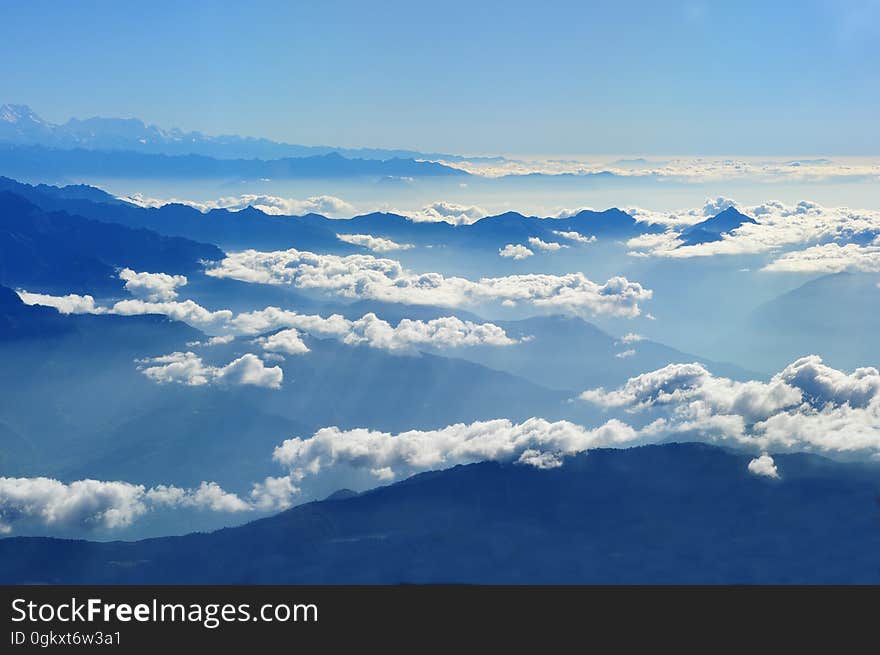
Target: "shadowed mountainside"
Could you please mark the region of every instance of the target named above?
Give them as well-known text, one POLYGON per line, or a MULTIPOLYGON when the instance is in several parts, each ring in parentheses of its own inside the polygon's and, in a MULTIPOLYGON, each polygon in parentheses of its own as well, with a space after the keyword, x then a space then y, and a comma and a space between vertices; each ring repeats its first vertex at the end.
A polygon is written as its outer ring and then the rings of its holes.
POLYGON ((35 538, 0 539, 0 580, 4 583, 152 583, 362 583, 451 582, 478 583, 836 583, 880 581, 880 514, 875 499, 880 483, 878 470, 805 455, 777 456, 782 480, 753 476, 746 469, 750 457, 699 444, 672 444, 620 450, 599 450, 569 459, 563 467, 548 470, 488 462, 418 475, 389 487, 300 506, 266 519, 217 532, 131 542, 103 543, 35 538))

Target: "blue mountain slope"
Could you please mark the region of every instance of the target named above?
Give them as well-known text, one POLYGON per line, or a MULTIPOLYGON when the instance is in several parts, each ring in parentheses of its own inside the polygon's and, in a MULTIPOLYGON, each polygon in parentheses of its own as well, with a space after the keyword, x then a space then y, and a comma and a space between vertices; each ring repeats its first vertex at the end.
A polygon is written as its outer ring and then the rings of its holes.
POLYGON ((755 477, 747 472, 749 457, 698 444, 672 444, 620 450, 602 450, 572 458, 559 469, 541 470, 514 464, 482 463, 419 475, 393 485, 350 497, 307 504, 243 526, 211 533, 129 542, 100 543, 36 538, 0 539, 0 580, 4 583, 216 584, 401 583, 411 582, 613 584, 877 583, 880 579, 880 516, 876 500, 880 478, 877 470, 801 455, 776 456, 782 480, 755 477))
MULTIPOLYGON (((24 306, 12 291, 0 289, 0 422, 13 434, 26 435, 37 450, 37 460, 26 450, 10 449, 4 473, 19 475, 53 475, 71 479, 90 477, 156 483, 196 484, 206 478, 246 491, 251 482, 276 471, 271 463, 272 448, 294 434, 306 437, 322 426, 365 427, 396 432, 413 428, 434 428, 456 423, 507 416, 514 419, 571 415, 567 394, 549 390, 524 379, 460 359, 430 355, 396 355, 380 350, 305 337, 311 352, 281 361, 285 381, 280 390, 241 386, 197 387, 153 382, 137 371, 136 359, 191 349, 186 343, 204 338, 198 331, 160 316, 122 316, 60 315, 51 308, 24 306)), ((197 350, 209 364, 223 365, 248 352, 262 352, 246 337, 224 346, 197 350)))
POLYGON ((734 364, 713 361, 697 355, 685 353, 656 342, 645 340, 627 343, 613 337, 592 324, 577 317, 555 316, 543 316, 517 321, 501 321, 497 323, 513 338, 532 337, 526 341, 505 349, 482 347, 469 349, 465 356, 488 367, 509 372, 550 388, 570 390, 576 392, 600 386, 615 386, 640 373, 657 369, 672 363, 700 362, 715 374, 743 380, 761 377, 734 364))
POLYGON ((722 234, 729 233, 745 224, 757 224, 756 220, 740 212, 733 207, 730 207, 712 217, 687 228, 682 232, 681 239, 685 245, 695 245, 703 243, 718 241, 722 239, 722 234))
POLYGON ((224 256, 217 247, 177 237, 166 237, 144 229, 137 230, 117 224, 100 222, 58 211, 44 211, 24 198, 6 191, 0 191, 0 277, 0 282, 8 286, 27 286, 66 293, 77 291, 101 292, 118 290, 121 286, 116 274, 116 268, 128 266, 137 270, 174 273, 186 273, 201 270, 201 260, 216 260, 224 256))
POLYGON ((724 334, 717 350, 722 348, 747 366, 754 366, 758 362, 776 369, 805 354, 818 354, 833 366, 848 369, 864 366, 880 366, 880 346, 876 337, 880 332, 880 314, 876 310, 880 301, 880 275, 867 273, 840 273, 820 277, 761 305, 732 330, 730 334, 724 334))

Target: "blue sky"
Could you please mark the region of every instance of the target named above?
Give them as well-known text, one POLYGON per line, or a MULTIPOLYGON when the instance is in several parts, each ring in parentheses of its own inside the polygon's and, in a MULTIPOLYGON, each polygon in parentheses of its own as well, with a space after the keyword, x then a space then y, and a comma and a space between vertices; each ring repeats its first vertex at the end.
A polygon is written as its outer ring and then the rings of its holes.
POLYGON ((471 2, 393 2, 249 3, 247 8, 205 2, 191 3, 29 2, 6 6, 0 28, 1 102, 25 102, 49 120, 62 121, 71 116, 137 116, 166 127, 174 126, 214 133, 239 133, 309 144, 403 147, 469 153, 548 154, 559 153, 797 155, 879 154, 880 136, 876 124, 880 95, 880 4, 877 0, 780 2, 471 2))

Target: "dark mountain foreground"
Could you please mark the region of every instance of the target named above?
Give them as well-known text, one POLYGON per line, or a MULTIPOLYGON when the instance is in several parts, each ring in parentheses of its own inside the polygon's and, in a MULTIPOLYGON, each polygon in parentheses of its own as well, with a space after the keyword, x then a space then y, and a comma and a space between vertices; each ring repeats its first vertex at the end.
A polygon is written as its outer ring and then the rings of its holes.
POLYGON ((859 465, 837 463, 809 455, 777 455, 781 480, 759 477, 747 472, 748 456, 700 444, 669 444, 621 450, 600 450, 570 459, 563 467, 546 471, 514 464, 482 463, 419 475, 396 484, 357 495, 342 494, 242 526, 211 533, 129 542, 104 543, 37 538, 0 539, 0 580, 4 583, 439 583, 880 583, 880 470, 859 465))

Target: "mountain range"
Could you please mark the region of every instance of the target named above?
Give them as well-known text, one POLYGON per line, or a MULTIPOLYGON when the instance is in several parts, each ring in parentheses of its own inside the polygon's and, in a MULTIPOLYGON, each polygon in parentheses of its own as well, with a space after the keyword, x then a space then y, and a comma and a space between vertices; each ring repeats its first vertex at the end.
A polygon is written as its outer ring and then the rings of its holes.
POLYGON ((837 463, 807 454, 776 455, 782 480, 753 475, 746 469, 750 457, 703 444, 671 444, 616 450, 595 450, 568 459, 562 467, 542 470, 523 465, 486 462, 426 473, 360 494, 345 492, 234 528, 133 542, 95 542, 37 538, 0 539, 0 582, 7 584, 378 584, 417 583, 560 584, 759 584, 880 583, 880 511, 877 504, 880 474, 876 467, 837 463))
POLYGON ((361 215, 342 221, 313 213, 297 216, 270 215, 252 207, 237 211, 214 209, 204 213, 188 205, 168 204, 158 208, 141 207, 121 200, 99 189, 85 185, 54 186, 46 185, 29 185, 0 175, 0 189, 21 196, 46 211, 63 211, 95 220, 157 231, 162 234, 216 244, 223 248, 285 249, 294 246, 302 250, 327 250, 354 253, 364 250, 338 241, 336 233, 366 233, 407 243, 442 244, 447 247, 475 247, 496 249, 508 243, 526 242, 529 237, 536 237, 548 242, 560 242, 559 232, 572 232, 581 236, 623 240, 640 234, 661 232, 663 227, 637 220, 620 209, 612 208, 603 211, 583 210, 570 217, 548 219, 509 212, 483 218, 469 225, 454 225, 444 222, 415 222, 400 214, 377 212, 361 215))
POLYGON ((5 104, 0 107, 0 141, 24 145, 36 145, 62 149, 74 149, 128 151, 152 154, 179 155, 195 154, 218 159, 278 159, 320 156, 335 153, 347 158, 380 160, 395 159, 418 159, 456 161, 463 158, 457 155, 437 153, 424 153, 413 150, 372 148, 342 148, 326 146, 306 146, 273 141, 268 139, 231 135, 209 136, 197 131, 184 131, 176 128, 164 129, 135 118, 107 118, 95 117, 84 119, 72 118, 62 124, 52 123, 42 118, 26 104, 5 104))

